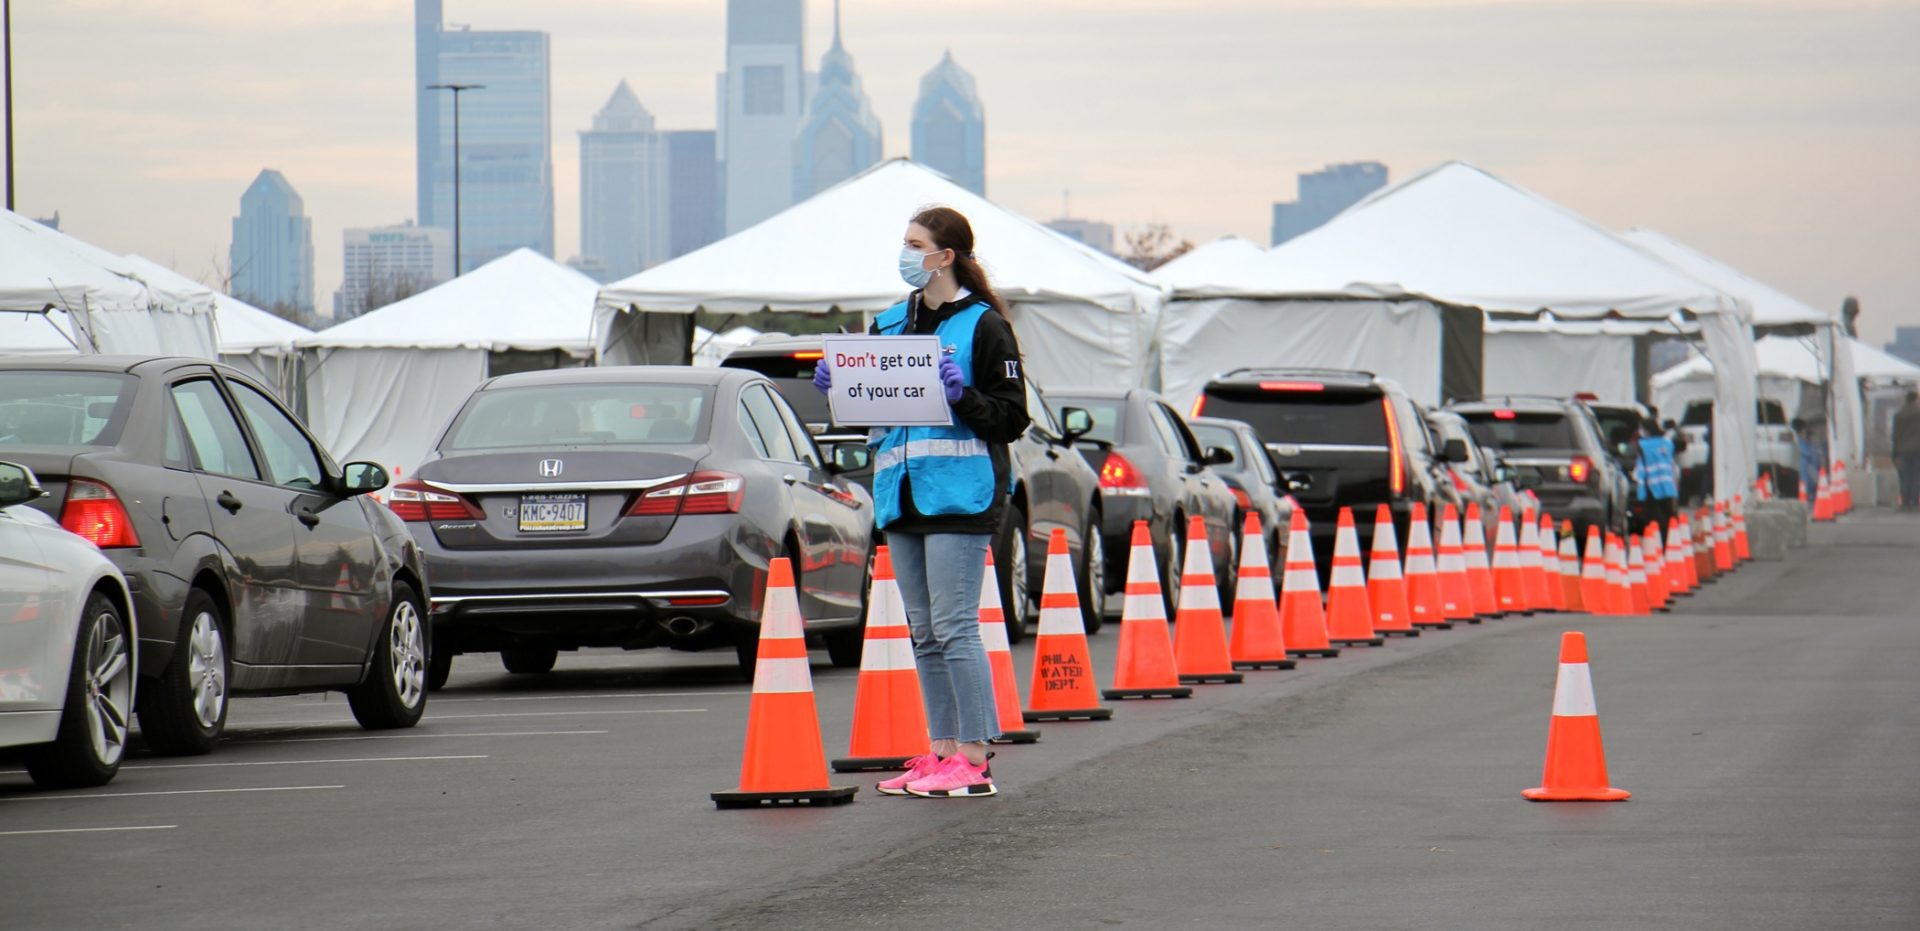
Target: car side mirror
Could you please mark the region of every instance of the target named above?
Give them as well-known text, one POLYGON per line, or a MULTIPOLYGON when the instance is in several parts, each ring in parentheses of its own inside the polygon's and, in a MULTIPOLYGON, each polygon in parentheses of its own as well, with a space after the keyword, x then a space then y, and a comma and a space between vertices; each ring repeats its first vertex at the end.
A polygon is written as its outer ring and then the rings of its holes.
POLYGON ((1094 424, 1091 414, 1083 408, 1066 407, 1061 410, 1061 418, 1065 441, 1070 444, 1092 431, 1094 424))
POLYGON ((1235 460, 1235 455, 1229 448, 1215 446, 1205 449, 1204 463, 1210 466, 1232 464, 1235 460))
POLYGON ((1457 437, 1446 439, 1442 448, 1442 459, 1449 463, 1463 463, 1469 460, 1468 450, 1465 441, 1457 437))
POLYGON ((387 487, 390 481, 389 475, 383 467, 376 463, 365 461, 348 462, 344 467, 341 488, 348 497, 371 493, 387 487))
POLYGON ((830 474, 838 475, 863 471, 872 465, 872 451, 864 441, 850 441, 831 444, 827 469, 830 474))
POLYGON ((1616 443, 1615 450, 1616 456, 1624 461, 1632 455, 1630 444, 1624 442, 1616 443))
POLYGON ((0 462, 0 508, 30 502, 42 497, 45 493, 32 470, 25 466, 10 462, 0 462))

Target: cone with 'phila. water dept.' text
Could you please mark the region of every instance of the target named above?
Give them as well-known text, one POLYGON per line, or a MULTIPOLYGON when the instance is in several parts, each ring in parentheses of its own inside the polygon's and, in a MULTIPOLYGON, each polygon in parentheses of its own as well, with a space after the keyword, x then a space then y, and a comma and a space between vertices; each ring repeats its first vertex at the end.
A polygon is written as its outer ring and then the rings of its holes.
POLYGON ((1341 652, 1329 642, 1325 613, 1306 519, 1301 509, 1296 508, 1292 513, 1289 529, 1289 541, 1283 573, 1280 606, 1285 644, 1289 654, 1298 657, 1312 656, 1335 657, 1341 652))
POLYGON ((1629 799, 1630 792, 1610 786, 1590 671, 1586 640, 1582 632, 1570 631, 1563 634, 1541 787, 1523 790, 1523 797, 1535 801, 1615 801, 1629 799))
POLYGON ((1346 646, 1381 646, 1385 640, 1373 627, 1373 610, 1370 603, 1353 516, 1350 508, 1342 507, 1338 513, 1335 544, 1332 560, 1327 608, 1329 639, 1331 643, 1346 646))
POLYGON ((1024 728, 1018 686, 991 548, 987 551, 979 609, 980 636, 989 660, 1000 736, 993 739, 992 743, 1009 744, 1031 744, 1039 741, 1041 733, 1038 729, 1024 728))
POLYGON ((1282 670, 1295 668, 1296 662, 1288 656, 1271 573, 1271 563, 1258 513, 1250 510, 1245 517, 1239 570, 1237 576, 1229 652, 1235 669, 1269 669, 1282 670))
POLYGON ((1366 573, 1369 599, 1374 612, 1374 630, 1379 634, 1417 637, 1421 634, 1412 624, 1406 586, 1398 551, 1395 529, 1388 505, 1380 504, 1376 510, 1372 551, 1366 573))
POLYGON ((1160 698, 1187 698, 1193 690, 1181 684, 1174 654, 1150 531, 1145 520, 1136 520, 1133 525, 1118 649, 1112 687, 1101 691, 1106 699, 1160 698))
POLYGON ((1043 584, 1040 615, 1034 650, 1034 670, 1024 720, 1028 722, 1055 720, 1109 720, 1113 710, 1101 706, 1076 589, 1074 572, 1064 529, 1055 529, 1050 539, 1043 584))
POLYGON ((1203 518, 1193 515, 1188 522, 1182 579, 1176 611, 1174 638, 1175 656, 1181 682, 1189 684, 1236 684, 1244 681, 1244 675, 1234 670, 1229 653, 1217 582, 1214 574, 1212 551, 1203 518))
POLYGON ((860 669, 847 757, 831 761, 834 772, 905 770, 909 760, 925 752, 928 732, 911 635, 887 546, 879 546, 875 555, 860 669))
POLYGON ((761 611, 757 656, 739 786, 733 790, 709 794, 719 809, 785 805, 840 805, 852 802, 856 786, 831 786, 812 686, 804 631, 791 565, 785 557, 772 560, 761 611))

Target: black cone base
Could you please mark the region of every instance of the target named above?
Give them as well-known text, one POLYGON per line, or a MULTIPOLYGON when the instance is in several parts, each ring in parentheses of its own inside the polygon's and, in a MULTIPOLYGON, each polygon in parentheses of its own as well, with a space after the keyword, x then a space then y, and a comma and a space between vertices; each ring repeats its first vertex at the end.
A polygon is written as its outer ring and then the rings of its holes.
POLYGON ((1185 684, 1239 684, 1244 682, 1244 675, 1237 672, 1226 672, 1222 673, 1184 674, 1179 676, 1180 681, 1185 684))
POLYGON ((1240 670, 1286 670, 1296 668, 1296 661, 1291 659, 1272 659, 1268 660, 1257 660, 1237 661, 1233 662, 1233 668, 1240 670))
POLYGON ((1331 643, 1342 646, 1361 646, 1378 647, 1384 644, 1384 638, 1376 636, 1371 638, 1345 639, 1331 639, 1331 643))
POLYGON ((1412 638, 1420 636, 1420 630, 1399 630, 1381 631, 1381 633, 1387 636, 1397 636, 1405 638, 1412 638))
POLYGON ((1170 686, 1168 687, 1132 689, 1104 689, 1101 693, 1103 698, 1111 700, 1169 698, 1178 699, 1191 697, 1193 689, 1183 686, 1170 686))
POLYGON ((1112 709, 1104 708, 1034 711, 1029 709, 1022 712, 1023 720, 1029 723, 1047 721, 1068 721, 1073 720, 1102 721, 1110 719, 1113 713, 1112 709))
POLYGON ((908 768, 908 763, 913 757, 899 756, 893 757, 853 758, 837 759, 830 762, 831 771, 844 773, 852 772, 903 771, 908 768))
POLYGON ((1450 622, 1440 621, 1442 622, 1415 622, 1416 629, 1450 630, 1454 625, 1450 622))
POLYGON ((1290 649, 1286 652, 1297 657, 1312 657, 1316 656, 1329 658, 1336 657, 1340 654, 1340 650, 1333 648, 1325 649, 1290 649))
POLYGON ((787 792, 744 792, 739 790, 709 793, 711 798, 719 809, 726 809, 795 806, 837 806, 851 803, 857 790, 857 786, 787 792))

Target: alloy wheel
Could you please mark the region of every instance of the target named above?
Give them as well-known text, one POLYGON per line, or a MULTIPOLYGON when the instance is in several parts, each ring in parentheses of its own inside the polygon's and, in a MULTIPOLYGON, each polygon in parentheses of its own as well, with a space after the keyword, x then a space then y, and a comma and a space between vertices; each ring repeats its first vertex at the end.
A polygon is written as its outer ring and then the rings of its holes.
POLYGON ((418 705, 424 695, 426 684, 426 662, 423 629, 418 610, 411 601, 402 600, 395 606, 390 627, 389 652, 396 696, 405 707, 412 708, 418 705))
POLYGON ((209 730, 217 726, 222 719, 227 696, 226 667, 223 637, 217 620, 210 611, 203 611, 193 618, 188 645, 188 684, 192 695, 194 712, 200 726, 209 730))
POLYGON ((1009 589, 1011 616, 1007 619, 1008 623, 1024 625, 1028 620, 1030 601, 1029 563, 1025 525, 1015 529, 1009 544, 1009 589))
POLYGON ((129 727, 129 709, 133 690, 130 646, 117 613, 105 609, 96 618, 88 642, 85 663, 85 681, 86 718, 94 756, 101 764, 114 765, 123 756, 129 727))
POLYGON ((1087 565, 1085 582, 1086 590, 1084 594, 1097 617, 1104 611, 1105 580, 1105 566, 1104 543, 1098 531, 1086 534, 1084 543, 1087 565))

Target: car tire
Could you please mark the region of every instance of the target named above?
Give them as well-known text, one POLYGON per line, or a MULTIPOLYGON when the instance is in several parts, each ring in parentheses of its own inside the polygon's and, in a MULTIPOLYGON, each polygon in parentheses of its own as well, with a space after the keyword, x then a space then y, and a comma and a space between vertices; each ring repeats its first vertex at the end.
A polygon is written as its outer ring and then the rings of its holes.
POLYGON ((428 662, 426 683, 429 691, 438 691, 444 688, 449 679, 454 655, 450 649, 443 649, 435 646, 430 648, 430 657, 428 662))
POLYGON ((365 730, 408 729, 418 723, 426 706, 429 674, 425 613, 419 597, 408 583, 395 581, 392 600, 369 660, 369 668, 361 683, 347 691, 349 706, 356 720, 365 730))
POLYGON ((995 547, 995 569, 1001 594, 1004 620, 1009 642, 1018 643, 1024 640, 1032 601, 1030 590, 1029 553, 1030 529, 1025 511, 1016 505, 1009 509, 1007 518, 1003 521, 1000 539, 995 547))
POLYGON ((510 674, 543 674, 552 671, 557 659, 557 650, 553 648, 529 647, 518 647, 501 650, 502 667, 510 674))
POLYGON ((191 588, 183 606, 180 639, 171 662, 158 678, 142 684, 137 700, 137 716, 148 748, 158 755, 197 755, 209 753, 225 729, 229 703, 230 661, 225 647, 228 629, 221 608, 204 589, 191 588))
POLYGON ((758 642, 755 638, 735 641, 734 646, 737 666, 750 683, 754 678, 757 666, 757 652, 758 642))
POLYGON ((25 749, 23 763, 34 784, 46 789, 94 787, 109 783, 118 772, 130 730, 134 684, 132 672, 133 640, 118 606, 102 592, 95 592, 88 598, 76 638, 61 718, 55 742, 25 749))
POLYGON ((1184 525, 1176 517, 1175 528, 1169 531, 1169 552, 1163 562, 1161 585, 1166 605, 1166 615, 1171 620, 1177 618, 1178 600, 1181 586, 1184 548, 1181 539, 1181 532, 1178 528, 1184 525))
POLYGON ((864 624, 848 630, 828 632, 821 636, 831 664, 834 668, 856 668, 860 666, 864 647, 864 624))
POLYGON ((1236 515, 1236 519, 1230 524, 1226 532, 1226 554, 1225 565, 1216 572, 1217 584, 1220 602, 1225 605, 1232 605, 1237 582, 1240 557, 1241 535, 1235 529, 1244 526, 1244 518, 1236 515))
POLYGON ((1094 520, 1082 531, 1083 551, 1080 572, 1082 618, 1085 631, 1089 635, 1098 633, 1104 625, 1106 576, 1104 541, 1100 531, 1100 524, 1097 513, 1094 520))

